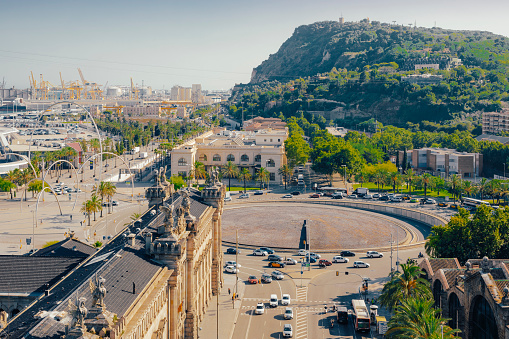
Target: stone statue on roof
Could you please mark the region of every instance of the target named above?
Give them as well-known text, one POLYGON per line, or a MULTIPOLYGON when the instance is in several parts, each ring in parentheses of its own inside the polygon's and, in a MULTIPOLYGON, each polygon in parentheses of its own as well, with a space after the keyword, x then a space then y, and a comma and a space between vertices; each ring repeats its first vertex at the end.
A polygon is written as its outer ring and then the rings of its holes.
POLYGON ((209 187, 212 187, 219 183, 219 173, 217 167, 213 167, 210 172, 209 177, 209 187))
POLYGON ((86 298, 82 297, 80 298, 77 292, 75 299, 71 298, 68 300, 69 306, 69 312, 72 317, 72 321, 71 326, 81 328, 84 326, 84 321, 87 315, 88 311, 85 306, 86 298))
POLYGON ((173 205, 165 206, 164 205, 159 207, 159 210, 163 213, 164 217, 163 223, 165 228, 165 233, 170 233, 172 230, 174 221, 173 214, 174 210, 174 206, 173 205))
POLYGON ((104 285, 104 284, 106 280, 102 277, 95 274, 94 278, 94 282, 91 278, 89 281, 89 285, 93 298, 92 306, 94 307, 96 306, 101 308, 105 306, 104 302, 104 298, 106 293, 106 289, 104 285))

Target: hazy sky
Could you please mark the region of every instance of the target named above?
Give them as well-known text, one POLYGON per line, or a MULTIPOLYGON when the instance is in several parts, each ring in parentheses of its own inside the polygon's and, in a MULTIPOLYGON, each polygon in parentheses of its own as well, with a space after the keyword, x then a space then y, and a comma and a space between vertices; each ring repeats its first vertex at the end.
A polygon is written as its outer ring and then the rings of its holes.
POLYGON ((252 69, 278 50, 280 46, 298 26, 324 20, 338 20, 342 13, 346 21, 356 21, 368 17, 372 20, 405 24, 416 22, 418 26, 431 27, 436 23, 441 28, 483 30, 509 36, 507 19, 509 0, 430 0, 426 1, 374 0, 256 0, 252 1, 236 0, 123 1, 111 0, 66 1, 48 0, 0 0, 0 24, 2 35, 0 46, 0 83, 5 76, 6 87, 29 87, 28 76, 32 70, 37 80, 43 73, 44 79, 56 85, 60 84, 59 71, 65 81, 79 80, 78 67, 83 71, 86 80, 104 85, 128 85, 132 76, 134 83, 148 85, 154 88, 169 88, 174 85, 189 86, 194 83, 201 83, 204 89, 229 89, 236 83, 249 82, 252 69))

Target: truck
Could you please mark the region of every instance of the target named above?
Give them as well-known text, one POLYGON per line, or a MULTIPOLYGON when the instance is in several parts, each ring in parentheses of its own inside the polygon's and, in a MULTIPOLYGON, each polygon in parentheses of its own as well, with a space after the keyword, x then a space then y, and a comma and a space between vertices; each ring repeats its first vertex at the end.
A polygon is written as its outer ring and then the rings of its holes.
POLYGON ((369 189, 367 188, 362 187, 358 187, 355 191, 354 193, 358 195, 362 195, 363 196, 369 194, 369 189))
POLYGON ((140 152, 140 147, 134 147, 131 152, 133 153, 131 154, 135 154, 139 152, 140 152))
POLYGON ((144 159, 148 157, 148 152, 141 152, 140 154, 140 158, 144 159))

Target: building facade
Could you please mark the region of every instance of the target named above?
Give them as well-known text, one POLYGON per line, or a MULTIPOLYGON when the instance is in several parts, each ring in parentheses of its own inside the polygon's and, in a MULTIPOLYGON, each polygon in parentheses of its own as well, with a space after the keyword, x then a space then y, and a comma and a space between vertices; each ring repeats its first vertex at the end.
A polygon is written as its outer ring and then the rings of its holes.
POLYGON ((500 112, 484 112, 482 115, 482 133, 491 134, 498 134, 502 132, 509 132, 509 110, 504 110, 500 112))
POLYGON ((466 262, 465 266, 461 266, 457 259, 435 258, 424 259, 420 264, 421 269, 426 273, 426 279, 430 282, 436 306, 441 309, 443 317, 450 319, 448 325, 453 328, 461 330, 460 337, 467 339, 509 339, 509 271, 507 265, 507 259, 489 259, 485 257, 481 259, 471 259, 466 262))
POLYGON ((269 130, 260 131, 256 133, 248 132, 222 131, 218 133, 209 132, 195 139, 172 150, 171 155, 171 175, 179 175, 185 177, 192 173, 194 163, 198 161, 204 164, 207 171, 214 167, 222 167, 226 165, 229 160, 241 168, 247 168, 254 178, 258 169, 263 167, 270 172, 270 182, 282 182, 282 176, 278 174, 278 170, 282 165, 286 164, 286 158, 284 146, 284 142, 288 136, 287 130, 269 130))

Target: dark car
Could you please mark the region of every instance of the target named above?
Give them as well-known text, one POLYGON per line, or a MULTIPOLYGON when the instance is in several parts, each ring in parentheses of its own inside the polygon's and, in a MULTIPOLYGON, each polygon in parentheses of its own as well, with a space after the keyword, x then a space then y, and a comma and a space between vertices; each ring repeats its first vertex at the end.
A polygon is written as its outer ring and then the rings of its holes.
POLYGON ((282 258, 281 257, 277 255, 272 254, 268 256, 268 261, 273 262, 282 261, 282 258))
POLYGON ((308 197, 310 198, 320 198, 320 195, 318 194, 313 194, 308 197))
POLYGON ((327 266, 331 266, 332 265, 332 261, 331 263, 330 261, 325 259, 321 259, 320 261, 319 259, 319 264, 323 264, 327 266))
POLYGON ((306 262, 309 258, 309 262, 312 263, 316 263, 317 261, 317 259, 313 257, 309 257, 309 255, 306 259, 306 262))
POLYGON ((298 191, 295 191, 290 194, 294 195, 298 195, 302 194, 298 191))
POLYGON ((338 307, 337 315, 337 319, 338 323, 348 323, 348 310, 346 307, 342 306, 340 307, 338 307))
POLYGON ((257 191, 252 194, 254 195, 262 195, 265 193, 262 191, 257 191))
POLYGON ((381 196, 379 200, 384 201, 389 201, 389 197, 385 195, 383 196, 381 196))
POLYGON ((333 194, 332 197, 332 199, 343 199, 343 196, 338 194, 337 195, 333 194))
POLYGON ((273 249, 265 247, 261 247, 260 250, 263 251, 267 252, 269 254, 273 254, 276 252, 273 249))
MULTIPOLYGON (((226 252, 226 254, 237 254, 237 250, 234 248, 228 248, 226 252)), ((238 254, 240 254, 240 250, 239 249, 238 254)))
POLYGON ((350 251, 342 251, 341 250, 340 255, 344 257, 349 256, 355 256, 355 253, 350 251))

